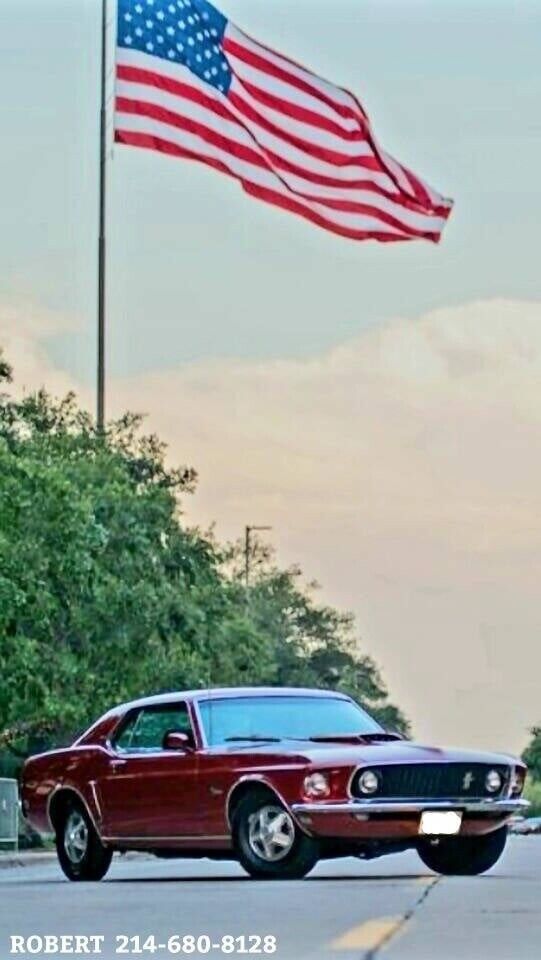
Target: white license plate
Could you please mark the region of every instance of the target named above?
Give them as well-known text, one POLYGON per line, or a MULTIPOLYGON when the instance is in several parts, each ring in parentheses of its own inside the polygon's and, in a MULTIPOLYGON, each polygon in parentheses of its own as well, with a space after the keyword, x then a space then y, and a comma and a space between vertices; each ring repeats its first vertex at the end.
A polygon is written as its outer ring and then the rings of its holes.
POLYGON ((462 821, 462 813, 455 811, 447 811, 443 812, 433 811, 424 811, 421 815, 419 834, 430 836, 456 835, 460 832, 462 821))

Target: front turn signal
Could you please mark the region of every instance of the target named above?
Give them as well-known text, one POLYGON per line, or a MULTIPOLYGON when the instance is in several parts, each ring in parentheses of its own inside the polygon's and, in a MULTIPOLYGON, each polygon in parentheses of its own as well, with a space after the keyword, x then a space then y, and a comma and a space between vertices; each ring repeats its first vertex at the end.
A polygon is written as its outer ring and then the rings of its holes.
POLYGON ((511 779, 511 797, 517 798, 521 796, 523 792, 525 784, 525 777, 526 775, 524 770, 516 767, 513 771, 511 779))

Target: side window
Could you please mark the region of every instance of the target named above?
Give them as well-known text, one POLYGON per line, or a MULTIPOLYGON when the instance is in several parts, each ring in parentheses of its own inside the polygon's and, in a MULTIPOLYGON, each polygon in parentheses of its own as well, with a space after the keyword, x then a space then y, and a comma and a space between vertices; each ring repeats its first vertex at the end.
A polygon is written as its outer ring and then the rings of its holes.
POLYGON ((126 722, 121 725, 120 731, 113 739, 113 746, 118 750, 122 752, 129 750, 135 727, 141 713, 134 713, 126 722))
POLYGON ((121 752, 156 752, 161 750, 165 734, 170 731, 186 733, 193 739, 193 733, 187 705, 182 703, 172 705, 144 708, 128 720, 114 741, 115 748, 121 752))

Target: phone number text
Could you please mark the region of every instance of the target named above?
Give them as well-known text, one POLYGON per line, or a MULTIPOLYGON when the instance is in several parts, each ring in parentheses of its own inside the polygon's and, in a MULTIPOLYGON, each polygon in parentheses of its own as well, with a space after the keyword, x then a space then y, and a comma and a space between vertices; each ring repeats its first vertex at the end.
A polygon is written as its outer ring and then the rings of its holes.
POLYGON ((11 935, 10 940, 10 955, 36 956, 101 955, 106 949, 108 954, 131 956, 151 955, 158 953, 173 956, 202 956, 214 953, 220 953, 226 955, 271 955, 277 952, 277 938, 271 934, 224 935, 219 938, 213 938, 208 935, 175 934, 166 939, 152 935, 144 936, 137 935, 131 936, 119 934, 109 943, 105 935, 84 936, 80 935, 35 935, 27 936, 11 935))

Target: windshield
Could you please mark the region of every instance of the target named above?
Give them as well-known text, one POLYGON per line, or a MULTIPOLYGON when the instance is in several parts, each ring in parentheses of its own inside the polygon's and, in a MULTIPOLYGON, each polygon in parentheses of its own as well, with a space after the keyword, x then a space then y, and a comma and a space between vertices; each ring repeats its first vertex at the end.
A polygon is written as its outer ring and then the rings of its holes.
POLYGON ((247 739, 309 739, 313 737, 358 735, 382 732, 382 728, 356 704, 347 700, 330 697, 302 696, 286 696, 260 696, 205 700, 199 701, 200 712, 208 744, 212 746, 236 740, 247 739))

